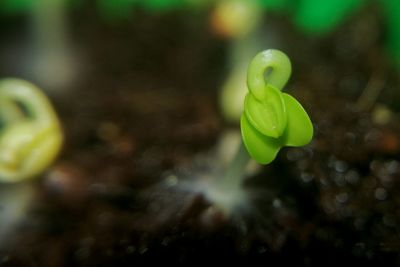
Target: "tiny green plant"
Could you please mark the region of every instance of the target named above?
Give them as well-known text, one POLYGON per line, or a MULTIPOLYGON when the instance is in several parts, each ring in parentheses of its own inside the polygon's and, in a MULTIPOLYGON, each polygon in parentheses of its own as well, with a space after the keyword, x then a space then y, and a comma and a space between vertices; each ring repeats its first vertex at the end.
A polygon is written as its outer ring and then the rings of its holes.
POLYGON ((36 176, 45 170, 52 162, 60 150, 63 142, 63 136, 59 121, 55 112, 47 97, 37 87, 30 83, 19 79, 9 78, 0 80, 0 182, 16 182, 25 180, 36 176))
POLYGON ((243 182, 246 177, 246 171, 251 159, 261 164, 267 164, 273 161, 280 149, 284 146, 303 146, 311 141, 313 134, 313 128, 310 118, 299 102, 291 96, 281 91, 291 75, 291 65, 287 56, 281 51, 270 49, 259 53, 252 59, 248 67, 247 76, 248 93, 244 98, 244 106, 240 121, 241 126, 242 140, 236 153, 224 172, 208 186, 203 186, 201 190, 210 201, 214 203, 227 215, 231 215, 237 210, 247 209, 251 196, 243 187, 243 182))
POLYGON ((251 157, 261 164, 267 164, 274 160, 281 147, 286 146, 303 146, 311 141, 313 134, 313 127, 310 118, 299 102, 289 94, 283 93, 281 91, 291 75, 291 65, 287 56, 280 51, 271 49, 258 53, 249 64, 247 82, 249 91, 245 98, 244 107, 244 111, 241 117, 241 131, 244 144, 251 157))

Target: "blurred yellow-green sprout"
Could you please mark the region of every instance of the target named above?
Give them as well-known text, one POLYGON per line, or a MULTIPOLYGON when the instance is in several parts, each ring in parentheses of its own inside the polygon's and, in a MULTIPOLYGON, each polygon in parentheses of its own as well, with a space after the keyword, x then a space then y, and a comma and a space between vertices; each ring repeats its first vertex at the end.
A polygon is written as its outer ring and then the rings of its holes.
POLYGON ((41 90, 32 84, 23 80, 11 78, 0 80, 0 182, 16 182, 25 180, 36 176, 48 168, 59 152, 63 142, 63 136, 59 121, 55 112, 47 97, 41 91, 41 90))
POLYGON ((212 26, 217 33, 230 38, 229 63, 229 73, 221 88, 220 97, 220 105, 222 114, 225 120, 232 123, 237 123, 240 119, 241 114, 243 110, 243 100, 247 92, 246 81, 246 71, 249 63, 254 54, 258 52, 265 44, 262 40, 263 33, 260 32, 261 11, 261 7, 257 1, 251 0, 224 0, 218 2, 212 16, 212 26))

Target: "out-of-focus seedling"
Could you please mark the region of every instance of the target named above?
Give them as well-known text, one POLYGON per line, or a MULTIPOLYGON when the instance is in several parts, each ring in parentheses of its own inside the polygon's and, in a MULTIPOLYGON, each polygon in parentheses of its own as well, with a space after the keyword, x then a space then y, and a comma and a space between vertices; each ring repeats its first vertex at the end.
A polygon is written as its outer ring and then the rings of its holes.
POLYGON ((43 172, 52 162, 60 150, 63 140, 63 136, 59 121, 53 108, 46 96, 36 87, 31 83, 18 79, 9 78, 0 80, 0 182, 16 182, 31 178, 43 172))
POLYGON ((303 0, 298 2, 296 7, 293 10, 293 19, 296 25, 302 29, 305 32, 316 34, 322 34, 331 31, 362 6, 365 0, 327 0, 323 1, 315 0, 303 0))
POLYGON ((247 92, 246 83, 246 73, 248 65, 253 55, 268 43, 265 39, 265 35, 260 28, 260 24, 262 17, 262 9, 257 0, 221 0, 216 4, 211 17, 211 25, 216 33, 230 39, 229 48, 229 72, 224 82, 220 91, 220 105, 222 114, 227 122, 235 124, 239 122, 243 106, 243 99, 247 92))
POLYGON ((29 55, 22 59, 17 57, 8 59, 17 62, 18 72, 44 86, 47 91, 55 91, 60 92, 71 87, 70 85, 75 81, 79 73, 79 67, 76 60, 76 56, 77 52, 72 43, 69 34, 69 22, 68 9, 78 5, 79 0, 2 0, 0 6, 0 16, 13 16, 17 15, 20 17, 24 16, 28 18, 29 24, 28 28, 30 32, 27 44, 17 49, 26 50, 10 54, 19 54, 21 53, 29 55))
POLYGON ((282 146, 302 146, 310 142, 313 134, 313 129, 311 121, 306 112, 298 101, 290 95, 281 92, 291 73, 291 66, 288 57, 283 53, 277 50, 266 50, 256 55, 249 65, 247 82, 249 91, 245 98, 244 111, 241 118, 241 130, 244 143, 251 157, 261 164, 268 164, 275 158, 277 153, 282 146))

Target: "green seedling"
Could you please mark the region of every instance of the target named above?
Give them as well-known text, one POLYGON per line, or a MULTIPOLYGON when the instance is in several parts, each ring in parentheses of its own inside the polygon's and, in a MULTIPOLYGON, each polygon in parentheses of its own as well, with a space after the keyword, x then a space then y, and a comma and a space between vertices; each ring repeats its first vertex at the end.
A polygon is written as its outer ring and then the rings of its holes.
MULTIPOLYGON (((284 146, 302 146, 310 142, 313 135, 313 128, 310 118, 299 102, 290 95, 281 92, 291 74, 291 65, 287 55, 277 50, 267 50, 257 54, 250 62, 247 71, 247 79, 248 93, 240 99, 244 104, 241 117, 241 127, 242 139, 236 152, 222 173, 212 173, 207 176, 216 177, 208 182, 201 181, 194 185, 196 191, 202 192, 209 201, 214 204, 227 216, 234 216, 238 212, 249 210, 252 200, 252 193, 243 187, 243 182, 250 173, 256 169, 250 163, 252 159, 261 164, 268 164, 274 160, 279 150, 284 146)), ((222 155, 229 148, 235 145, 233 141, 228 141, 230 146, 223 145, 228 142, 227 138, 222 138, 220 150, 222 155)))
MULTIPOLYGON (((245 180, 258 170, 256 162, 266 164, 273 160, 281 147, 286 146, 299 146, 307 144, 311 140, 313 133, 313 127, 307 114, 297 100, 285 93, 281 92, 291 73, 290 61, 284 53, 276 50, 266 50, 256 55, 248 65, 247 77, 248 91, 247 96, 243 96, 241 101, 245 102, 241 118, 241 125, 242 139, 238 131, 225 134, 220 140, 213 156, 207 153, 205 161, 201 159, 188 170, 179 171, 178 175, 168 175, 164 181, 153 189, 156 193, 165 194, 166 188, 174 193, 167 196, 178 196, 179 202, 182 203, 181 194, 174 192, 184 192, 185 199, 188 199, 186 194, 200 195, 211 205, 199 215, 200 223, 207 227, 213 227, 226 219, 232 220, 242 227, 248 218, 253 217, 252 222, 258 222, 259 214, 265 210, 260 210, 256 202, 261 195, 263 202, 275 199, 274 194, 270 194, 269 189, 264 187, 255 187, 250 184, 244 185, 245 180), (237 146, 236 153, 231 150, 237 146)), ((176 211, 171 209, 167 214, 175 215, 176 211)), ((260 220, 260 226, 264 228, 264 220, 260 220)), ((154 195, 152 190, 148 195, 154 195)))
POLYGON ((0 182, 16 182, 28 179, 36 176, 45 170, 52 162, 59 152, 63 142, 63 136, 59 121, 53 108, 46 96, 36 87, 32 84, 22 80, 9 78, 0 80, 0 182))
POLYGON ((267 164, 274 160, 281 147, 286 146, 302 146, 310 142, 313 135, 313 127, 310 118, 299 102, 289 94, 283 93, 281 91, 291 75, 291 65, 287 56, 283 53, 277 50, 266 50, 256 55, 249 65, 247 82, 249 91, 245 98, 244 111, 241 117, 241 129, 243 142, 247 150, 251 157, 261 164, 267 164))

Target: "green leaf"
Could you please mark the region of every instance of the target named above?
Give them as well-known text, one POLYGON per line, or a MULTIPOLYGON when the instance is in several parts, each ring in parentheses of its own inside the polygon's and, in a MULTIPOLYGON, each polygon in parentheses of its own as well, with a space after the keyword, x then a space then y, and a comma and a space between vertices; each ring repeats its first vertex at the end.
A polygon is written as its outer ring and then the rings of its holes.
POLYGON ((277 138, 282 135, 286 126, 287 120, 286 112, 283 98, 281 92, 277 89, 271 86, 265 86, 267 93, 264 98, 260 101, 258 100, 250 93, 246 95, 244 107, 245 114, 250 123, 260 132, 265 135, 271 137, 277 138))
POLYGON ((245 98, 244 109, 241 119, 241 127, 243 143, 251 157, 261 164, 266 164, 274 160, 278 152, 282 146, 301 146, 307 144, 311 139, 313 135, 313 126, 308 115, 299 102, 291 96, 280 91, 289 78, 291 70, 290 62, 286 55, 280 51, 271 49, 258 53, 250 63, 248 71, 248 87, 249 91, 245 98), (265 70, 272 67, 272 72, 265 78, 265 70))
POLYGON ((298 101, 290 95, 283 93, 283 98, 285 103, 287 115, 287 123, 285 131, 282 137, 284 145, 291 146, 301 146, 305 145, 311 141, 313 134, 313 126, 311 121, 307 113, 298 101))
POLYGON ((278 139, 266 136, 261 133, 251 125, 251 124, 247 119, 244 113, 241 117, 241 130, 244 144, 248 152, 252 158, 261 164, 268 164, 274 160, 278 152, 281 147, 281 143, 280 139, 278 139))

